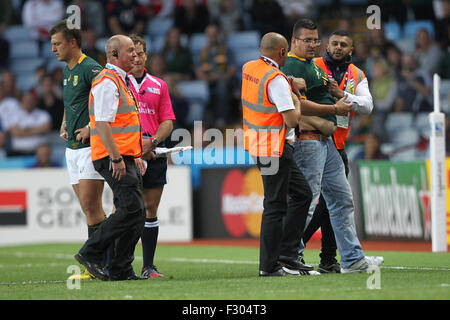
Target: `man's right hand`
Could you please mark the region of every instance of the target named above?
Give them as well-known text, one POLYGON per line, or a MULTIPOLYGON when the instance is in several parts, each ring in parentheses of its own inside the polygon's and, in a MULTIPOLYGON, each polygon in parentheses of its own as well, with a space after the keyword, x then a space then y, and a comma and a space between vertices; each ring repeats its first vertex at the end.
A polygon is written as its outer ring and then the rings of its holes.
POLYGON ((348 114, 351 110, 351 108, 353 104, 352 102, 348 103, 345 102, 346 96, 345 94, 344 97, 343 97, 337 101, 335 105, 336 107, 336 115, 344 116, 348 114))
POLYGON ((60 129, 60 136, 64 141, 68 141, 68 136, 67 127, 65 122, 63 122, 60 129))

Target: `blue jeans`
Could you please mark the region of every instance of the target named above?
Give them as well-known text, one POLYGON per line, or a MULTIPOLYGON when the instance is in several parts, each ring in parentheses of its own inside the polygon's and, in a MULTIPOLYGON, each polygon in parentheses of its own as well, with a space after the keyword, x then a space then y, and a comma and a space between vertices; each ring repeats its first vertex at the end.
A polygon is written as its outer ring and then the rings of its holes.
MULTIPOLYGON (((303 173, 308 183, 313 194, 313 198, 309 209, 307 223, 308 224, 311 219, 316 207, 321 191, 323 195, 329 211, 331 223, 335 234, 337 246, 341 256, 341 266, 345 268, 364 257, 361 245, 357 236, 354 220, 354 206, 351 188, 346 177, 344 165, 342 159, 337 150, 332 139, 328 138, 326 141, 308 140, 296 141, 294 144, 294 158, 298 166, 303 173)), ((301 244, 300 251, 303 249, 301 244)))

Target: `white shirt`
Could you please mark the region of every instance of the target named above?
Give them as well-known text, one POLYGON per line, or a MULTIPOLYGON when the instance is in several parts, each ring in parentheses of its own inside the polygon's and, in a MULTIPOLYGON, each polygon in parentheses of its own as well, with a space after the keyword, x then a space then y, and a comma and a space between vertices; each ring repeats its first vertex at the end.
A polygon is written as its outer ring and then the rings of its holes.
MULTIPOLYGON (((51 122, 51 117, 47 111, 36 108, 30 113, 22 108, 21 107, 16 116, 14 125, 17 125, 19 128, 24 129, 40 126, 51 122)), ((48 138, 46 134, 41 134, 32 136, 22 137, 11 136, 12 149, 16 151, 32 151, 36 150, 37 146, 48 142, 48 138)))
MULTIPOLYGON (((91 93, 92 93, 94 100, 94 111, 95 121, 99 121, 114 122, 116 115, 119 103, 119 91, 115 83, 111 79, 106 78, 92 89, 91 93)), ((125 83, 127 74, 124 70, 112 64, 108 63, 104 67, 110 69, 115 70, 125 83)))
MULTIPOLYGON (((278 74, 273 80, 269 82, 268 87, 268 95, 269 99, 277 108, 280 113, 285 111, 292 110, 296 110, 291 96, 291 88, 288 82, 284 76, 278 74)), ((295 138, 295 128, 288 128, 286 134, 286 140, 291 140, 295 138)), ((278 64, 273 60, 269 58, 264 56, 265 58, 269 60, 278 68, 278 64)))
POLYGON ((25 26, 29 28, 33 37, 37 38, 45 34, 44 30, 48 31, 61 20, 63 19, 65 13, 65 9, 63 1, 59 0, 41 1, 43 0, 30 0, 25 2, 22 12, 22 20, 25 26))
POLYGON ((370 92, 368 82, 366 77, 360 82, 358 83, 355 90, 355 94, 353 94, 346 92, 345 93, 347 96, 345 101, 348 103, 351 102, 353 103, 352 109, 357 113, 367 115, 371 113, 373 109, 373 100, 370 92))
POLYGON ((10 97, 6 97, 0 101, 0 121, 2 125, 4 131, 8 131, 16 122, 16 117, 18 117, 18 113, 22 109, 18 100, 14 98, 10 97))

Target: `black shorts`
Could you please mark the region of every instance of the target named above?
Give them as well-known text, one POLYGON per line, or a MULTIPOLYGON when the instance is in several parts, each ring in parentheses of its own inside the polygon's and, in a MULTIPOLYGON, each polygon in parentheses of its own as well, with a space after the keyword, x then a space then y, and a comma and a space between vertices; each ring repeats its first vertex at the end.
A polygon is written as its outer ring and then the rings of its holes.
POLYGON ((162 158, 157 158, 153 160, 147 161, 148 166, 146 171, 143 177, 143 189, 149 189, 156 188, 167 184, 167 180, 166 175, 167 171, 168 161, 167 156, 162 158))

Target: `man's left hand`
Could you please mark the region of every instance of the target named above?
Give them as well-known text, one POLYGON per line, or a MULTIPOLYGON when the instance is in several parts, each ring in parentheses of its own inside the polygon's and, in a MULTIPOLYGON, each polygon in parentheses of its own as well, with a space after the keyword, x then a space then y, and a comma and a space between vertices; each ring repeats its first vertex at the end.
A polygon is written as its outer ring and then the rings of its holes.
POLYGON ((329 80, 328 85, 328 91, 335 97, 339 99, 343 97, 344 96, 344 92, 339 88, 339 86, 335 80, 329 80))
POLYGON ((81 141, 84 144, 89 139, 90 135, 90 128, 87 126, 84 127, 79 129, 78 129, 74 131, 76 135, 76 139, 77 141, 81 141))

